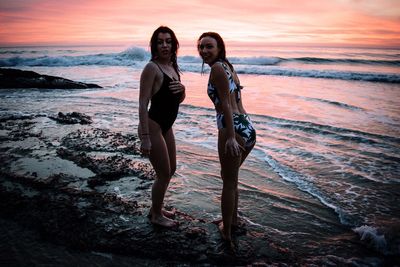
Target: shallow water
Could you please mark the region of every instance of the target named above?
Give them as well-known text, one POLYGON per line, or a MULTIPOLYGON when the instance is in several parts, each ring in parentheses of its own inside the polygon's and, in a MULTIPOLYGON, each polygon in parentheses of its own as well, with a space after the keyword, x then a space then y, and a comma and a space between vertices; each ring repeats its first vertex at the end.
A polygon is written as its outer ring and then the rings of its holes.
MULTIPOLYGON (((399 239, 400 209, 397 202, 400 196, 400 112, 398 108, 400 101, 400 87, 398 83, 340 79, 246 74, 241 74, 241 83, 245 88, 243 92, 244 105, 257 130, 257 144, 240 171, 240 213, 247 222, 262 229, 275 241, 290 250, 318 255, 331 255, 348 260, 354 256, 346 249, 351 248, 355 233, 369 237, 365 244, 370 242, 375 249, 374 259, 367 259, 369 255, 355 255, 363 262, 380 262, 379 257, 399 253, 396 243, 399 239), (320 243, 329 244, 321 249, 320 243)), ((87 90, 0 90, 1 105, 0 110, 1 114, 19 113, 51 115, 61 112, 82 112, 92 117, 95 127, 126 133, 137 132, 138 86, 141 67, 146 63, 141 61, 131 66, 21 66, 21 68, 80 81, 101 84, 105 89, 87 90)), ((208 75, 195 72, 184 71, 181 79, 187 88, 187 97, 181 108, 174 128, 178 151, 178 168, 167 194, 167 203, 196 217, 212 220, 220 217, 219 200, 222 184, 218 175, 219 167, 216 146, 216 128, 213 107, 205 92, 208 75)), ((132 195, 129 185, 117 188, 122 195, 128 197, 132 195)), ((380 68, 376 72, 398 71, 396 64, 380 68)), ((343 67, 336 63, 331 69, 358 69, 354 65, 343 67)), ((310 69, 310 65, 297 65, 292 62, 290 67, 310 69)), ((43 129, 51 129, 51 125, 42 124, 43 129)), ((375 67, 369 64, 368 71, 372 71, 375 67)))

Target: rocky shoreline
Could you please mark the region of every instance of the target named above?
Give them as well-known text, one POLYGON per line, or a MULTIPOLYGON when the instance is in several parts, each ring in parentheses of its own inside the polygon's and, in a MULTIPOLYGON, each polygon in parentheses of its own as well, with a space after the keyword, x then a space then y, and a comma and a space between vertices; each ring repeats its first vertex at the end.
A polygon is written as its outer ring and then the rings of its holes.
POLYGON ((16 69, 4 68, 0 68, 0 89, 27 88, 54 89, 76 89, 99 88, 103 88, 96 84, 92 84, 74 81, 60 77, 54 76, 44 75, 31 71, 27 71, 16 69))
POLYGON ((291 254, 284 248, 277 246, 266 234, 248 224, 238 232, 236 240, 237 248, 236 252, 229 251, 220 238, 215 224, 200 218, 196 218, 171 206, 166 208, 176 210, 176 220, 180 222, 177 228, 170 230, 154 226, 149 221, 147 217, 150 203, 150 190, 154 177, 154 172, 146 159, 141 158, 138 149, 138 139, 136 135, 127 135, 91 126, 91 117, 77 112, 50 116, 39 115, 9 116, 0 118, 0 160, 2 164, 0 168, 0 209, 1 219, 14 222, 36 233, 49 242, 82 252, 108 253, 151 260, 157 260, 182 264, 243 265, 251 264, 262 266, 278 263, 292 265, 297 262, 297 256, 291 254), (135 188, 128 198, 120 193, 126 184, 135 188), (42 124, 51 125, 51 130, 44 130, 42 124))

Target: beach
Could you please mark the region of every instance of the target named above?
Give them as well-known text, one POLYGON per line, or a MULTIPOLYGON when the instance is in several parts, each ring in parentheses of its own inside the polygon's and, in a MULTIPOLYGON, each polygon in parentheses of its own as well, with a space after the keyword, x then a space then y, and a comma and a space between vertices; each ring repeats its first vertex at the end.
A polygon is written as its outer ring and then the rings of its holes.
POLYGON ((151 266, 197 264, 209 265, 320 266, 397 266, 400 253, 400 163, 400 72, 399 49, 279 47, 232 47, 228 52, 228 57, 234 65, 244 88, 242 92, 244 105, 257 131, 257 144, 242 167, 239 176, 239 213, 246 226, 235 236, 239 251, 235 256, 220 250, 221 243, 215 221, 221 218, 219 204, 222 185, 219 174, 215 112, 206 92, 208 69, 201 73, 201 61, 192 48, 182 48, 178 58, 187 95, 174 126, 178 166, 166 196, 166 207, 176 210, 179 227, 172 231, 155 229, 146 217, 150 204, 150 189, 154 175, 148 160, 140 156, 137 137, 139 78, 142 69, 149 59, 147 47, 45 47, 1 48, 0 67, 15 68, 100 85, 101 89, 0 89, 1 193, 2 257, 6 266, 13 262, 18 266, 47 264, 68 265, 70 257, 79 265, 91 261, 107 266, 147 265, 151 266), (60 114, 75 112, 91 118, 91 123, 62 124, 55 119, 60 114))

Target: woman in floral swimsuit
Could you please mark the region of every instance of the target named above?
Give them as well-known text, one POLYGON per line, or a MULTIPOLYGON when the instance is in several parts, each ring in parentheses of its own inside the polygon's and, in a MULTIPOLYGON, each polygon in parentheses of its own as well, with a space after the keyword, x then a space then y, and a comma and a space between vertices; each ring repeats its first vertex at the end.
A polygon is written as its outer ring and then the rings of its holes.
POLYGON ((206 32, 201 35, 198 40, 198 51, 204 63, 208 64, 211 68, 207 90, 208 95, 215 105, 218 130, 218 150, 221 167, 221 175, 223 182, 223 187, 221 201, 222 220, 219 226, 222 238, 232 244, 231 232, 238 224, 238 180, 239 168, 253 148, 256 141, 256 133, 252 125, 251 121, 242 104, 241 93, 241 87, 236 73, 232 65, 226 58, 226 51, 224 42, 219 34, 212 32, 206 32))

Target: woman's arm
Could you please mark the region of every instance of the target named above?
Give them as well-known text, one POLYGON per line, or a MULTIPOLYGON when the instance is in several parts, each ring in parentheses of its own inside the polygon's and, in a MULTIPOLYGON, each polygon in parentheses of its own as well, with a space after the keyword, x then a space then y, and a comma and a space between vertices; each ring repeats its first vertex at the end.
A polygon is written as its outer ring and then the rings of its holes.
POLYGON ((139 137, 141 141, 141 150, 144 155, 150 153, 151 145, 149 134, 148 117, 148 105, 150 101, 153 87, 156 76, 156 70, 153 63, 148 63, 143 70, 141 74, 140 81, 139 104, 139 133, 139 137))

